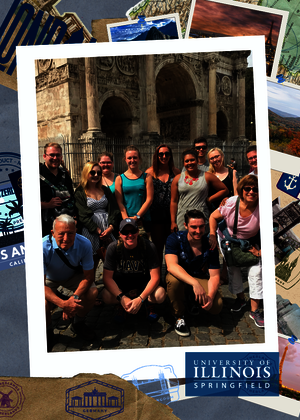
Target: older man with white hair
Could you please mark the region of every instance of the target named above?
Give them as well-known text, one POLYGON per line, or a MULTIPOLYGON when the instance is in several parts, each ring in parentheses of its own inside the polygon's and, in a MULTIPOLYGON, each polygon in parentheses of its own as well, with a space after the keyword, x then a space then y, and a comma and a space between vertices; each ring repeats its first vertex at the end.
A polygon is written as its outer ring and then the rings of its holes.
POLYGON ((51 311, 54 304, 63 309, 63 319, 72 319, 72 331, 88 340, 95 338, 95 333, 85 323, 85 317, 92 308, 98 295, 98 291, 94 283, 94 267, 92 247, 90 241, 84 237, 76 233, 76 227, 75 220, 69 215, 63 214, 56 218, 53 224, 53 229, 50 235, 43 238, 44 273, 45 289, 46 318, 47 326, 47 337, 49 343, 53 337, 53 332, 51 329, 51 311), (74 292, 66 301, 57 296, 56 291, 60 285, 74 292))

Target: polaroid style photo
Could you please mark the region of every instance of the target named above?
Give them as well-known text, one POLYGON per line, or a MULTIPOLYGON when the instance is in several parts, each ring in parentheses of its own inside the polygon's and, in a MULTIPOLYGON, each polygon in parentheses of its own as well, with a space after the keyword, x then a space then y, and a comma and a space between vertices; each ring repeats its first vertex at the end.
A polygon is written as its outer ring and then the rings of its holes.
MULTIPOLYGON (((56 141, 62 145, 65 162, 77 186, 84 163, 97 157, 95 146, 100 143, 107 148, 111 147, 116 159, 116 171, 122 172, 122 151, 130 143, 137 144, 145 158, 143 170, 150 165, 156 142, 162 139, 178 150, 175 154, 177 168, 180 163, 181 148, 190 147, 194 139, 203 133, 226 149, 229 157, 236 144, 245 146, 250 143, 246 138, 242 97, 248 55, 253 54, 253 92, 255 100, 255 136, 258 152, 258 161, 262 162, 259 173, 260 206, 264 211, 260 212, 263 274, 263 287, 269 291, 264 298, 265 332, 260 342, 256 337, 247 342, 226 338, 226 333, 218 332, 219 343, 211 341, 210 352, 252 351, 276 351, 278 345, 275 318, 275 296, 273 252, 270 246, 272 234, 267 105, 264 50, 264 38, 255 37, 190 40, 173 40, 169 42, 151 41, 137 43, 133 53, 132 45, 125 42, 101 44, 18 48, 20 137, 21 141, 24 202, 27 294, 31 376, 72 376, 81 372, 112 373, 122 377, 141 369, 138 380, 149 379, 149 374, 156 375, 157 369, 146 369, 150 366, 158 366, 171 374, 169 379, 185 377, 185 353, 190 350, 207 351, 207 345, 201 347, 201 341, 194 335, 185 342, 178 340, 170 353, 169 343, 148 330, 140 335, 140 345, 122 345, 129 333, 119 336, 112 324, 110 315, 102 322, 97 343, 81 347, 73 340, 68 350, 63 343, 71 342, 67 336, 62 340, 61 351, 47 353, 44 297, 39 166, 39 159, 46 141, 56 141), (143 91, 146 85, 153 101, 147 101, 143 91)), ((241 168, 246 157, 241 152, 240 160, 241 168)), ((132 332, 133 340, 138 330, 132 332)))
POLYGON ((176 39, 182 39, 178 12, 174 14, 165 15, 149 18, 141 17, 137 20, 126 22, 122 22, 110 24, 107 24, 108 37, 110 42, 131 41, 165 40, 176 39))
POLYGON ((227 0, 221 2, 205 0, 193 0, 192 2, 188 24, 185 38, 203 38, 212 37, 243 36, 261 35, 265 35, 266 61, 266 75, 272 77, 276 77, 279 60, 289 12, 227 0))

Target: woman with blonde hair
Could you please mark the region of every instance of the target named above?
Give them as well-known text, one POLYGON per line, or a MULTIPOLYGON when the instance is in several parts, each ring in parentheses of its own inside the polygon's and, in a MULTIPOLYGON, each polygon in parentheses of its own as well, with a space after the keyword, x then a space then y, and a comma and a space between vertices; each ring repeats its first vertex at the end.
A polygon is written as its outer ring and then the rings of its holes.
POLYGON ((95 268, 100 260, 99 256, 101 247, 106 247, 108 243, 115 239, 114 236, 118 234, 118 227, 120 219, 120 213, 114 196, 108 187, 102 185, 102 172, 98 162, 87 162, 82 171, 80 184, 75 191, 75 202, 78 212, 78 223, 81 234, 91 241, 94 256, 95 268))
POLYGON ((128 167, 127 171, 116 178, 115 187, 115 193, 118 205, 123 219, 128 218, 133 218, 137 223, 140 229, 144 228, 145 232, 150 232, 151 224, 151 218, 149 209, 153 200, 153 187, 152 176, 139 169, 139 165, 141 160, 141 156, 139 150, 135 146, 131 145, 124 150, 124 159, 128 167))
MULTIPOLYGON (((225 184, 229 191, 229 197, 237 194, 237 187, 238 181, 237 172, 235 169, 227 168, 225 166, 224 158, 224 154, 222 150, 218 147, 214 147, 208 152, 207 156, 209 163, 209 167, 208 171, 216 176, 221 181, 225 184)), ((213 209, 218 208, 222 200, 218 200, 213 203, 213 209)), ((209 192, 209 196, 214 195, 215 192, 212 188, 209 192)))

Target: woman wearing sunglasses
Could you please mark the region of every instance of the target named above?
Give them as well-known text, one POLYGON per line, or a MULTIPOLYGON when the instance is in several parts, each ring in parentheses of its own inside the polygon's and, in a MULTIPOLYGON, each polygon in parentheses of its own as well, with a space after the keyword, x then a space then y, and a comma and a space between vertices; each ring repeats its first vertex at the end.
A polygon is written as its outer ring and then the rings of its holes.
POLYGON ((154 195, 152 204, 150 208, 151 218, 151 238, 156 247, 161 265, 163 260, 163 251, 167 238, 171 232, 170 229, 171 222, 170 213, 171 185, 174 177, 180 173, 179 169, 175 167, 171 148, 165 144, 162 144, 157 147, 153 156, 153 165, 145 171, 153 177, 154 195))
MULTIPOLYGON (((239 196, 240 198, 237 226, 237 239, 248 239, 253 247, 248 251, 257 257, 261 257, 260 241, 259 228, 260 230, 259 212, 258 178, 254 175, 247 175, 240 180, 237 186, 237 190, 238 196, 234 196, 229 198, 224 206, 214 211, 210 217, 210 243, 213 250, 217 246, 216 232, 219 222, 225 219, 229 234, 232 235, 233 231, 236 203, 239 196)), ((250 300, 251 308, 249 315, 258 327, 264 327, 264 320, 259 310, 259 302, 263 298, 261 258, 258 263, 247 268, 250 300)), ((231 309, 232 312, 237 312, 246 306, 243 284, 241 268, 232 266, 227 268, 229 281, 229 291, 233 294, 238 295, 231 309)), ((223 239, 223 234, 218 230, 219 237, 223 239)))
POLYGON ((80 184, 75 192, 75 204, 78 210, 78 228, 83 236, 87 237, 91 241, 94 257, 95 267, 97 267, 101 254, 101 247, 105 247, 114 239, 114 233, 117 235, 120 218, 119 210, 114 196, 108 187, 101 185, 102 179, 102 172, 98 162, 87 162, 82 171, 80 184))
POLYGON ((105 151, 99 155, 98 160, 100 166, 102 170, 102 184, 110 189, 112 193, 115 193, 115 182, 116 178, 119 174, 113 172, 114 161, 113 160, 113 155, 111 152, 107 152, 105 151))
POLYGON ((149 209, 153 200, 153 187, 152 176, 139 169, 139 165, 141 160, 141 156, 139 151, 135 146, 131 145, 124 150, 124 159, 128 167, 127 171, 116 178, 115 187, 115 194, 120 211, 123 219, 132 218, 136 221, 141 231, 150 232, 151 217, 150 214, 149 209))
MULTIPOLYGON (((229 191, 229 196, 237 195, 237 171, 234 169, 230 169, 226 168, 224 164, 224 153, 220 148, 216 147, 209 151, 207 155, 209 163, 209 167, 208 172, 213 173, 221 181, 225 184, 229 191)), ((213 201, 212 206, 213 210, 217 209, 222 201, 218 200, 214 202, 213 201)), ((209 196, 213 195, 216 191, 212 189, 209 192, 209 196)))

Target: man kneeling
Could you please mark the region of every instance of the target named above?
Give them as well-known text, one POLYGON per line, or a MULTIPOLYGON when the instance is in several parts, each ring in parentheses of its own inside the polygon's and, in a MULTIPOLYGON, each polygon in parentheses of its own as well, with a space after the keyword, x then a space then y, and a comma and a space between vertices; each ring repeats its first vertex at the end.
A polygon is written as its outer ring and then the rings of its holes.
MULTIPOLYGON (((127 313, 136 314, 140 309, 144 301, 148 300, 148 318, 150 321, 158 318, 155 310, 152 304, 160 304, 165 300, 166 294, 164 289, 159 286, 160 276, 160 266, 154 244, 138 235, 139 232, 138 227, 134 219, 127 218, 122 220, 119 227, 120 239, 110 244, 107 250, 104 264, 103 275, 103 279, 105 287, 102 292, 102 298, 105 303, 110 304, 115 304, 120 303, 123 309, 123 315, 127 313)), ((122 322, 124 319, 121 314, 119 321, 122 322)))
POLYGON ((85 317, 92 308, 98 295, 98 291, 94 283, 94 267, 92 247, 90 241, 81 235, 76 234, 76 228, 75 221, 70 215, 62 214, 54 220, 52 234, 43 238, 44 275, 45 287, 45 296, 48 348, 50 347, 51 335, 53 338, 53 332, 51 329, 51 310, 54 304, 63 309, 63 319, 72 319, 73 321, 71 329, 77 334, 88 340, 95 338, 95 334, 85 323, 85 317), (56 290, 60 285, 74 292, 74 294, 67 300, 60 299, 56 294, 56 290))
POLYGON ((185 336, 190 336, 190 331, 184 320, 185 304, 186 298, 190 312, 196 315, 201 308, 213 314, 218 314, 222 309, 223 304, 221 296, 218 291, 220 276, 220 270, 219 257, 217 249, 211 250, 205 231, 205 218, 203 213, 198 210, 188 210, 185 215, 185 231, 174 232, 167 238, 165 252, 165 257, 168 273, 166 277, 167 287, 167 292, 170 299, 175 317, 175 331, 178 335, 185 336), (206 264, 209 272, 209 276, 204 272, 206 264))

